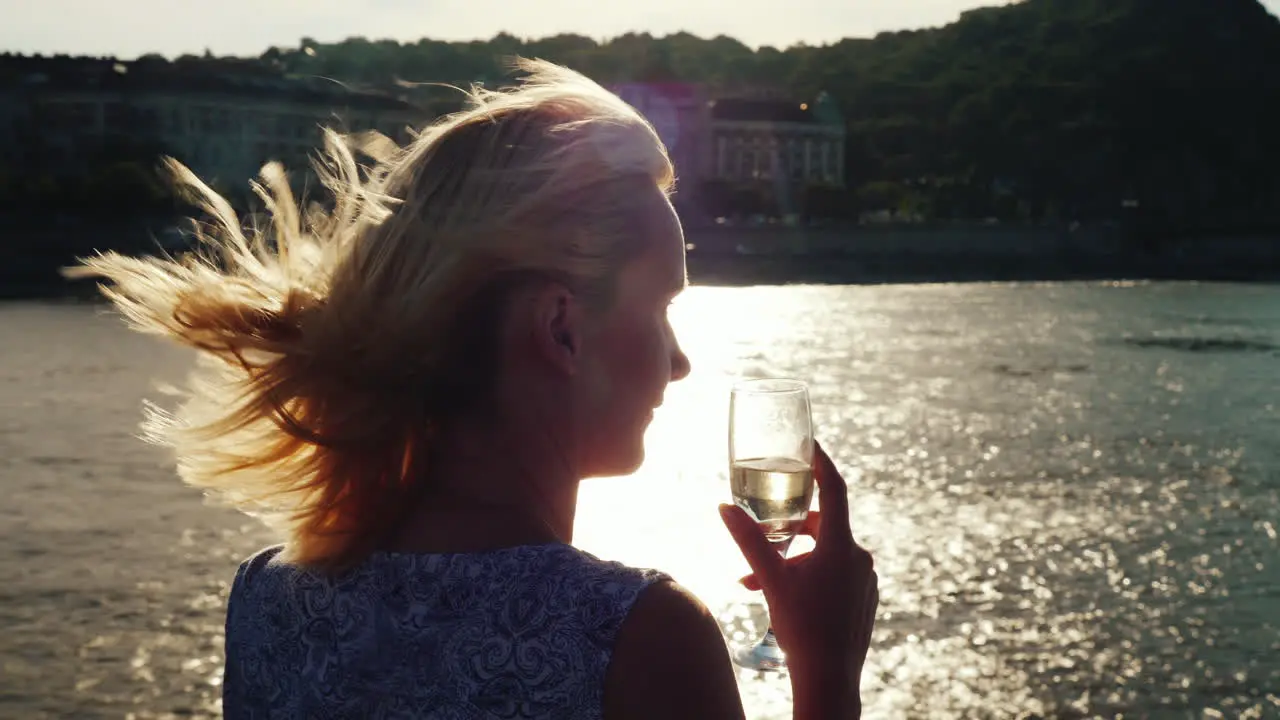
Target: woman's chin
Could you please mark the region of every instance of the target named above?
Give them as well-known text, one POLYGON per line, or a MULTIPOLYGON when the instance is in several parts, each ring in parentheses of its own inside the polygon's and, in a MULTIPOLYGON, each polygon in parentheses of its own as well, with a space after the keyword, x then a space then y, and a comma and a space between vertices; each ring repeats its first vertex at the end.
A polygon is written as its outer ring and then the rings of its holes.
POLYGON ((619 452, 615 455, 606 459, 599 465, 598 469, 590 473, 587 477, 617 477, 630 475, 636 472, 643 464, 645 457, 644 442, 640 442, 635 448, 619 452))

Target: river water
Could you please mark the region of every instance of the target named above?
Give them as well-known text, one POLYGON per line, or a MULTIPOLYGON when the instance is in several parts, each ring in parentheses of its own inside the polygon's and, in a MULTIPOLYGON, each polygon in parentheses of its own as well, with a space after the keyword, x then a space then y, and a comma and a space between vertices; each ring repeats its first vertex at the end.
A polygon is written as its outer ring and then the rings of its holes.
MULTIPOLYGON (((830 287, 691 288, 674 309, 674 321, 696 370, 672 389, 648 436, 649 460, 635 477, 587 482, 581 497, 577 544, 601 556, 666 569, 719 612, 730 643, 749 642, 764 630, 759 596, 734 586, 745 566, 720 527, 715 505, 727 499, 724 434, 728 386, 735 377, 781 373, 811 380, 820 438, 850 479, 852 521, 857 537, 875 552, 882 585, 882 611, 866 676, 867 718, 1280 717, 1280 286, 1178 284, 1063 284, 830 287)), ((254 522, 204 502, 176 480, 167 454, 134 439, 142 399, 185 373, 190 355, 128 332, 99 307, 51 304, 0 304, 0 718, 156 718, 217 716, 224 598, 238 560, 273 539, 254 522)), ((739 678, 751 718, 787 717, 787 683, 743 672, 739 678)))

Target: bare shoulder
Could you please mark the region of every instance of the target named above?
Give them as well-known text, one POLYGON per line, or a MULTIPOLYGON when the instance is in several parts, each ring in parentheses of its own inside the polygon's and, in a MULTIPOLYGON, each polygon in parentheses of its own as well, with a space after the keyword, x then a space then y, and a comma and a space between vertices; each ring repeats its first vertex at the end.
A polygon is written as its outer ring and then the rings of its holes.
POLYGON ((653 584, 640 595, 620 629, 606 677, 604 692, 604 717, 608 720, 628 720, 632 718, 698 718, 702 719, 743 718, 743 711, 734 674, 719 626, 706 606, 681 585, 669 580, 653 584))

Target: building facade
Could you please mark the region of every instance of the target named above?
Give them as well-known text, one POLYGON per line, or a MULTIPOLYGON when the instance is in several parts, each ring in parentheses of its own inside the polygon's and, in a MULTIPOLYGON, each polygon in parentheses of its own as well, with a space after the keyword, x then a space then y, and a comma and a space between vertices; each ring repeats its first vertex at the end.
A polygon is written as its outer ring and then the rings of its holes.
MULTIPOLYGON (((219 188, 241 188, 267 161, 280 160, 291 170, 309 170, 308 155, 322 143, 322 127, 348 131, 376 130, 403 144, 411 137, 410 129, 431 121, 433 112, 394 93, 357 90, 326 79, 289 77, 257 61, 140 59, 128 62, 80 58, 35 58, 0 56, 0 172, 73 175, 111 152, 128 161, 172 155, 219 188)), ((702 213, 708 193, 723 196, 753 194, 774 212, 784 215, 800 213, 810 188, 843 188, 845 181, 845 123, 826 95, 809 102, 788 99, 778 92, 742 92, 735 96, 715 98, 702 86, 686 83, 620 83, 609 88, 648 118, 667 147, 678 177, 674 201, 688 219, 720 212, 702 213)))
POLYGON ((711 109, 712 125, 713 163, 712 178, 728 182, 771 182, 782 180, 793 185, 844 187, 845 128, 840 119, 824 119, 814 106, 818 102, 830 102, 824 98, 813 104, 770 99, 729 98, 713 101, 711 109))
POLYGON ((845 184, 845 123, 833 101, 824 94, 810 102, 790 100, 779 90, 748 89, 729 97, 714 98, 700 85, 672 83, 627 83, 612 85, 610 89, 648 118, 666 145, 677 172, 676 203, 688 221, 707 221, 724 209, 724 197, 748 195, 757 199, 750 203, 783 215, 797 215, 803 211, 806 196, 811 188, 842 189, 845 184))
POLYGON ((678 202, 691 202, 696 198, 699 184, 708 174, 711 161, 709 140, 711 132, 711 119, 709 98, 704 88, 696 84, 680 83, 637 83, 616 84, 608 88, 645 116, 654 127, 666 147, 676 171, 677 181, 676 198, 678 202))
POLYGON ((408 129, 429 119, 415 107, 392 96, 352 90, 327 81, 304 81, 228 61, 212 61, 193 68, 160 60, 125 62, 79 59, 51 59, 21 58, 21 66, 6 73, 0 93, 0 163, 17 168, 36 166, 57 174, 72 174, 102 152, 143 157, 162 153, 174 156, 206 180, 240 186, 268 161, 280 160, 290 167, 305 168, 308 154, 322 144, 322 127, 351 131, 376 130, 402 142, 408 138, 408 129))

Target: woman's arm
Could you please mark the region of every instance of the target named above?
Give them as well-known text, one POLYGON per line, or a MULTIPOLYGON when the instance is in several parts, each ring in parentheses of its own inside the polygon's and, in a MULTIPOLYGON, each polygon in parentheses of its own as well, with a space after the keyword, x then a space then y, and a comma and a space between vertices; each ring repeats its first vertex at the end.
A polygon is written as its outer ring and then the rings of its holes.
MULTIPOLYGON (((740 720, 744 713, 734 672, 720 628, 708 609, 682 586, 668 580, 646 589, 629 613, 621 629, 606 676, 604 695, 604 720, 650 720, 657 717, 675 720, 740 720)), ((795 719, 800 720, 848 720, 860 716, 857 678, 834 666, 807 664, 806 659, 797 657, 790 660, 795 719)))
MULTIPOLYGON (((879 600, 878 581, 871 555, 852 538, 846 483, 820 445, 816 447, 814 468, 821 510, 810 514, 804 531, 816 539, 814 551, 784 560, 770 545, 757 524, 738 507, 722 507, 723 520, 754 571, 743 582, 748 588, 764 590, 778 642, 787 653, 792 683, 795 720, 848 720, 861 717, 860 676, 866 659, 879 600)), ((718 624, 703 604, 676 583, 666 582, 649 587, 639 598, 622 625, 606 679, 604 705, 605 720, 629 720, 633 718, 712 719, 744 717, 736 682, 718 624)))
POLYGON ((720 628, 708 609, 686 589, 670 580, 653 584, 641 594, 623 622, 606 676, 604 692, 604 719, 609 720, 667 718, 671 720, 737 720, 743 718, 743 711, 733 670, 720 628))

